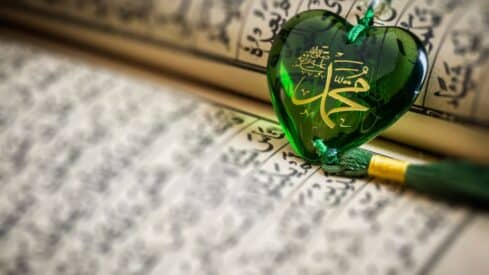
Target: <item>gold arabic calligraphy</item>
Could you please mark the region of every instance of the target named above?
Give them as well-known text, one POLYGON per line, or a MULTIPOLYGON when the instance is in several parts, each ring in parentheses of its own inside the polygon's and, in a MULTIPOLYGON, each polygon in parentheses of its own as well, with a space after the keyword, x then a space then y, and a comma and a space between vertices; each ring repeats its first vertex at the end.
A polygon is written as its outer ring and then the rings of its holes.
MULTIPOLYGON (((330 55, 327 45, 320 48, 316 46, 306 52, 298 58, 296 66, 299 67, 303 75, 295 89, 292 98, 292 103, 296 105, 305 105, 320 100, 320 115, 325 124, 330 128, 336 127, 336 123, 331 119, 331 115, 336 113, 356 111, 366 112, 370 109, 341 94, 348 93, 361 93, 368 92, 370 88, 369 83, 362 77, 368 74, 369 68, 361 62, 347 59, 339 59, 331 61, 330 55), (304 98, 297 98, 297 91, 307 76, 317 78, 326 78, 322 92, 313 96, 304 98), (336 100, 344 104, 344 106, 336 107, 326 111, 326 102, 328 97, 336 100), (341 87, 332 88, 332 81, 341 87), (362 66, 361 70, 350 66, 362 66), (333 77, 334 71, 338 73, 333 77), (337 69, 335 65, 339 66, 337 69)), ((301 88, 302 96, 307 95, 311 91, 301 88)), ((334 57, 342 57, 343 53, 337 52, 334 57)))

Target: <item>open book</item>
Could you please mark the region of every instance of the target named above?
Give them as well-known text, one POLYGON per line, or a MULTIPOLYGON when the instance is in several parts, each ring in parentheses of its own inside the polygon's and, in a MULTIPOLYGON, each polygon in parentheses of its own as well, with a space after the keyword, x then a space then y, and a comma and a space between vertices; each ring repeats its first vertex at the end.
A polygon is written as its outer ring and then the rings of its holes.
MULTIPOLYGON (((454 205, 369 179, 351 179, 324 174, 318 167, 305 162, 292 152, 268 105, 264 66, 270 42, 284 20, 305 9, 320 8, 332 10, 353 20, 361 14, 361 5, 353 1, 35 1, 8 1, 0 11, 4 27, 0 40, 0 274, 484 274, 488 272, 489 220, 488 215, 463 205, 454 205), (191 81, 164 71, 155 72, 155 64, 202 80, 191 81), (84 45, 84 51, 70 47, 68 40, 84 45), (120 63, 121 55, 137 61, 120 63), (42 40, 42 35, 51 35, 51 41, 42 40), (228 91, 249 95, 246 99, 228 91)), ((387 132, 386 137, 405 143, 401 146, 378 138, 366 147, 376 152, 415 161, 433 151, 441 155, 456 155, 483 161, 488 160, 489 84, 483 78, 488 69, 487 8, 479 1, 464 2, 452 1, 398 0, 376 23, 407 27, 423 39, 430 54, 431 68, 429 80, 413 110, 387 132)))
MULTIPOLYGON (((269 48, 282 23, 298 12, 310 9, 326 9, 337 13, 354 23, 363 13, 364 1, 348 0, 337 1, 333 0, 213 1, 172 0, 154 1, 49 1, 25 0, 12 2, 0 11, 8 18, 111 53, 117 53, 144 63, 167 68, 261 100, 269 101, 265 72, 265 67, 269 48)), ((428 52, 430 64, 428 79, 411 111, 392 127, 383 134, 387 137, 414 146, 446 155, 460 156, 489 163, 489 82, 485 78, 489 70, 489 33, 488 18, 489 2, 474 0, 469 1, 449 0, 394 0, 390 8, 374 21, 378 25, 396 25, 410 30, 420 38, 428 52)))

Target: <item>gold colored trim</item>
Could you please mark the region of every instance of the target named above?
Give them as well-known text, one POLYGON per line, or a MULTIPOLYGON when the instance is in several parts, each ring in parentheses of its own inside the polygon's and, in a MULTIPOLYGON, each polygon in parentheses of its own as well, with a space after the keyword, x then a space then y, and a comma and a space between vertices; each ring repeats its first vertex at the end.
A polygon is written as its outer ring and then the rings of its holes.
POLYGON ((368 174, 371 176, 378 177, 384 179, 395 181, 401 183, 403 183, 405 179, 405 175, 407 170, 408 164, 407 162, 393 159, 385 157, 379 155, 375 155, 371 158, 368 169, 368 174))

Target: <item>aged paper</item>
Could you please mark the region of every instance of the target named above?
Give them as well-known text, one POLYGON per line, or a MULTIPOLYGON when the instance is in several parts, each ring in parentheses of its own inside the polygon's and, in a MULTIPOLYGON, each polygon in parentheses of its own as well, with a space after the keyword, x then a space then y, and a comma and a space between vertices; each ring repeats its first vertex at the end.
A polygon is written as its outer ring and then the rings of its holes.
MULTIPOLYGON (((10 2, 1 12, 6 18, 58 34, 95 47, 99 47, 155 65, 166 67, 263 100, 269 100, 264 72, 269 48, 282 23, 299 12, 310 9, 326 9, 342 15, 353 24, 362 15, 365 1, 347 0, 338 1, 320 0, 275 0, 207 1, 203 0, 103 1, 48 1, 25 0, 10 2)), ((428 51, 430 62, 429 78, 412 110, 383 135, 411 145, 445 154, 467 157, 489 163, 489 149, 486 142, 489 136, 489 83, 484 77, 489 69, 488 1, 433 0, 393 0, 391 8, 376 19, 376 24, 403 27, 418 35, 428 51)))
POLYGON ((456 274, 463 267, 464 274, 484 274, 489 268, 487 264, 489 221, 487 215, 462 206, 452 205, 374 181, 344 178, 325 174, 316 166, 306 163, 292 152, 276 122, 194 96, 189 92, 140 80, 22 43, 8 36, 0 39, 0 225, 0 274, 368 274, 456 274))

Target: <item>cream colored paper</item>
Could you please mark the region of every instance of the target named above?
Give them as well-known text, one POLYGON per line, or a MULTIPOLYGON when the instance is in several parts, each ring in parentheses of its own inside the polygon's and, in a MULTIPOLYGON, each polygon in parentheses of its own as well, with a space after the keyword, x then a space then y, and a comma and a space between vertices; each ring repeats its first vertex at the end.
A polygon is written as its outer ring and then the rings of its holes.
MULTIPOLYGON (((95 58, 91 54, 42 43, 43 48, 31 46, 35 40, 29 39, 29 45, 15 37, 0 35, 0 153, 0 274, 227 274, 461 274, 484 274, 489 268, 487 261, 489 224, 487 215, 465 207, 451 205, 378 182, 324 175, 317 166, 309 165, 293 154, 277 123, 262 116, 266 112, 258 103, 231 95, 216 104, 220 91, 164 78, 150 72, 95 58), (194 95, 213 97, 213 102, 194 95), (253 111, 247 113, 228 105, 253 111)), ((408 149, 386 143, 369 145, 372 150, 404 159, 418 161, 408 149)))

